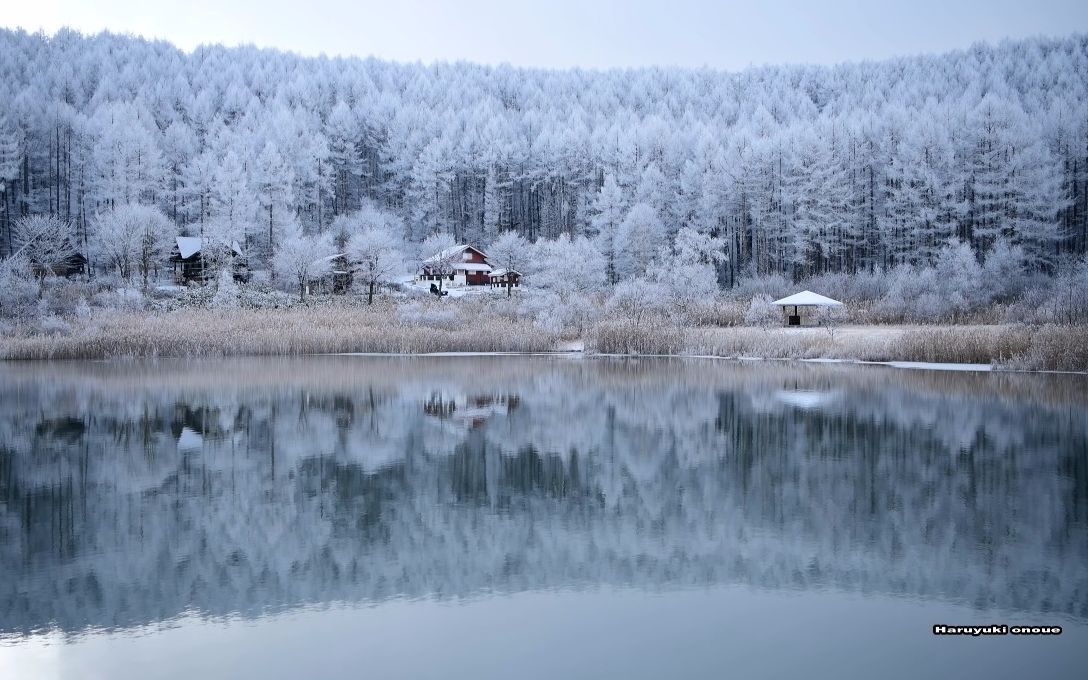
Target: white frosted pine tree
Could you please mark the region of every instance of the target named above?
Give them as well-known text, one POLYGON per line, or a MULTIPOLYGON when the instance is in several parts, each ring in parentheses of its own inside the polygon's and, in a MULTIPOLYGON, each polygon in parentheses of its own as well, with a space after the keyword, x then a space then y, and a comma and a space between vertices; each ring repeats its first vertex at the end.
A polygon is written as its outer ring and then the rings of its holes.
POLYGON ((665 229, 658 216, 651 206, 643 203, 636 203, 626 215, 618 230, 616 241, 618 245, 616 267, 620 280, 644 275, 656 259, 660 259, 668 249, 665 239, 665 229))
POLYGON ((361 173, 361 158, 359 152, 359 141, 362 129, 356 116, 349 105, 343 101, 339 101, 332 109, 325 126, 325 134, 328 141, 329 158, 331 166, 334 214, 341 214, 348 211, 356 205, 353 195, 361 173))
POLYGON ((592 211, 591 225, 597 247, 604 256, 607 281, 614 285, 619 279, 618 271, 619 247, 618 238, 625 212, 625 203, 623 194, 613 175, 606 174, 601 188, 594 199, 592 211))
POLYGON ((260 209, 261 236, 255 240, 261 244, 260 251, 266 260, 272 257, 276 245, 285 233, 294 223, 293 173, 276 146, 274 142, 269 141, 263 147, 254 164, 253 178, 260 209))
POLYGON ((217 220, 247 248, 254 244, 256 235, 255 220, 257 201, 251 186, 249 176, 245 162, 237 152, 231 148, 221 160, 215 172, 212 199, 213 214, 217 220))

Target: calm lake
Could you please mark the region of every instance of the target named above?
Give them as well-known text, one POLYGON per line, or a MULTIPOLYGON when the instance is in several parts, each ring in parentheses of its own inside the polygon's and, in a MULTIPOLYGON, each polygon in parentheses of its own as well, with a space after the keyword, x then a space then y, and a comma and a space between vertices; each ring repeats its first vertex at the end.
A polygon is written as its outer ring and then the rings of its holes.
POLYGON ((940 372, 804 363, 522 357, 362 357, 0 365, 0 678, 687 678, 1088 677, 1088 376, 940 372), (1061 625, 1059 636, 934 637, 932 625, 1061 625))

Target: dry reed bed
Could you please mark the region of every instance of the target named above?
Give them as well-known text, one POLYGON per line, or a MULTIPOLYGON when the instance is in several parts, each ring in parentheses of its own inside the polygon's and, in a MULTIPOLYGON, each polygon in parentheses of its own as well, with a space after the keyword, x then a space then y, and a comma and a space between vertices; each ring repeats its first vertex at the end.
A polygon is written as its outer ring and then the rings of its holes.
POLYGON ((340 306, 319 306, 281 310, 186 310, 156 314, 111 314, 67 335, 20 334, 0 340, 0 359, 86 359, 164 357, 212 357, 250 355, 288 355, 357 352, 391 353, 472 352, 532 352, 553 350, 559 339, 528 322, 492 316, 446 327, 434 327, 405 323, 388 310, 340 306))
MULTIPOLYGON (((0 339, 0 359, 92 359, 162 357, 210 357, 364 352, 402 354, 445 352, 544 352, 556 350, 559 337, 526 320, 502 314, 481 305, 451 319, 433 316, 430 323, 403 319, 394 305, 367 307, 327 304, 274 310, 220 310, 192 309, 159 313, 115 313, 96 318, 68 333, 49 334, 27 328, 0 339)), ((954 326, 914 329, 875 326, 834 330, 773 328, 687 328, 664 319, 645 317, 638 320, 607 318, 587 329, 586 346, 589 352, 617 354, 701 355, 801 359, 824 358, 870 361, 913 361, 994 364, 1009 369, 1088 371, 1088 326, 954 326)))
POLYGON ((952 326, 927 329, 900 329, 876 326, 863 329, 840 329, 833 332, 822 329, 753 328, 681 329, 644 323, 601 323, 591 333, 586 347, 602 353, 677 354, 743 357, 806 359, 823 358, 868 361, 903 361, 992 364, 1000 368, 1024 370, 1088 371, 1088 326, 952 326))

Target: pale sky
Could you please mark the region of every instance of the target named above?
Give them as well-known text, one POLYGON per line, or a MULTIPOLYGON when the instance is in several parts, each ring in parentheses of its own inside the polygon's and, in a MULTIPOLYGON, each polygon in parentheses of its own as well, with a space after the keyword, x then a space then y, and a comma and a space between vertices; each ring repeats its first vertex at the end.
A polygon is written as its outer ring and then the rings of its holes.
POLYGON ((882 0, 749 0, 743 3, 730 0, 504 0, 192 0, 177 3, 165 0, 11 0, 0 13, 0 25, 50 33, 65 25, 92 34, 103 29, 167 40, 188 51, 207 42, 233 45, 247 43, 308 54, 372 56, 397 61, 457 61, 557 68, 573 67, 698 66, 735 70, 751 65, 795 63, 832 63, 946 51, 970 46, 974 42, 1043 35, 1059 36, 1088 31, 1088 0, 907 0, 893 3, 882 0))

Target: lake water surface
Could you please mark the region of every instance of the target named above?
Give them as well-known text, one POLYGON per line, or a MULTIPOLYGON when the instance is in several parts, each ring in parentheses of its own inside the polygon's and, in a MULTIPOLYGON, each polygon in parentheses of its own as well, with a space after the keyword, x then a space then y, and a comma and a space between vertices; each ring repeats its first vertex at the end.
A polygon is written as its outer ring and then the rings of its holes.
POLYGON ((319 357, 191 362, 0 364, 0 678, 552 678, 749 678, 1088 677, 1088 377, 959 373, 800 363, 522 357, 319 357), (1062 625, 1061 636, 936 637, 932 625, 1062 625))

